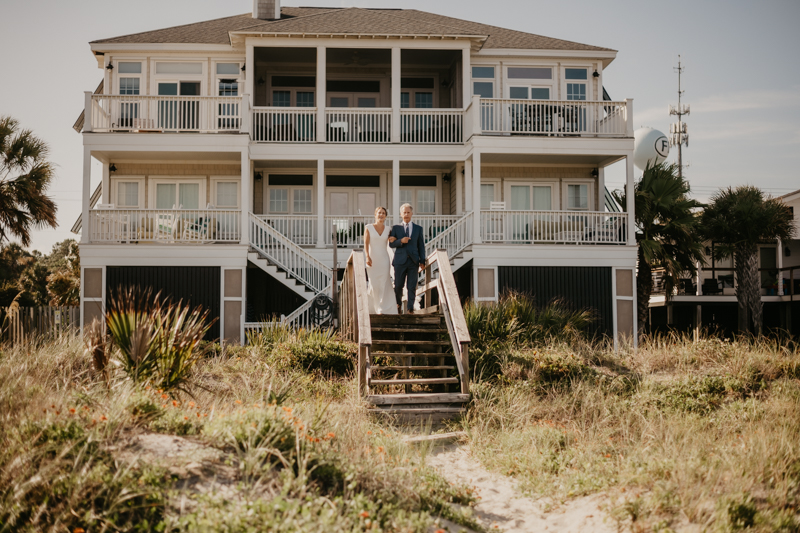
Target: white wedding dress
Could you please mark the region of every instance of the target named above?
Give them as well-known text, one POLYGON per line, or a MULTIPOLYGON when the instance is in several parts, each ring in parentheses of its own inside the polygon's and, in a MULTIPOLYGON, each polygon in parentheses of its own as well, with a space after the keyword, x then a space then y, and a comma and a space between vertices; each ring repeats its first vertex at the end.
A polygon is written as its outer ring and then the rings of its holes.
POLYGON ((370 314, 397 314, 397 310, 393 286, 390 275, 391 263, 388 240, 391 229, 389 225, 385 223, 383 234, 379 234, 372 223, 365 226, 370 236, 369 253, 373 265, 366 267, 369 279, 368 296, 370 314))

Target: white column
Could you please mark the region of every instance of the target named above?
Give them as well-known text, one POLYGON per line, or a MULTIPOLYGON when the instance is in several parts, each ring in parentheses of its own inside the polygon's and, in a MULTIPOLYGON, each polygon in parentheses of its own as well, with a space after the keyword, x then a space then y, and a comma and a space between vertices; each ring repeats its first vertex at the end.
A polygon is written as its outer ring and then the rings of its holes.
POLYGON ((464 164, 464 181, 465 203, 465 210, 468 212, 473 211, 473 202, 472 195, 473 191, 472 186, 472 159, 467 159, 464 164))
POLYGON ((464 206, 463 202, 464 194, 464 176, 462 172, 464 168, 463 164, 460 163, 456 165, 455 174, 452 178, 455 182, 456 188, 456 215, 463 215, 464 211, 464 206))
POLYGON ((468 46, 462 50, 462 61, 463 103, 463 107, 465 110, 472 100, 471 64, 471 48, 468 46))
POLYGON ((632 154, 626 157, 626 204, 625 209, 628 214, 627 229, 627 245, 636 245, 635 232, 634 185, 634 167, 632 154))
POLYGON ((777 296, 784 296, 783 274, 782 270, 783 266, 783 248, 782 241, 779 239, 777 243, 777 247, 776 251, 777 255, 778 279, 777 288, 777 296))
POLYGON ((326 94, 326 82, 327 70, 326 61, 327 59, 325 46, 317 46, 316 94, 317 120, 317 135, 316 141, 321 143, 326 141, 326 132, 327 128, 325 120, 326 94))
POLYGON ((318 159, 317 162, 316 190, 317 198, 317 235, 318 233, 316 248, 325 248, 326 231, 324 222, 325 200, 325 163, 324 159, 318 159))
POLYGON ((392 108, 391 131, 391 143, 399 143, 401 140, 400 114, 401 102, 401 50, 398 46, 391 49, 391 102, 392 108))
POLYGON ((82 220, 81 243, 90 243, 90 237, 91 225, 90 214, 91 182, 91 171, 92 157, 90 149, 84 145, 83 164, 83 175, 82 198, 82 220))
POLYGON ((481 228, 481 223, 480 210, 481 204, 480 200, 481 196, 480 192, 481 180, 481 153, 475 150, 472 157, 472 184, 473 194, 472 192, 474 210, 473 221, 473 243, 481 243, 482 241, 480 232, 481 228))
POLYGON ((597 211, 605 211, 605 188, 604 167, 598 167, 598 181, 597 185, 598 195, 598 202, 597 211))
POLYGON ((92 92, 88 91, 84 91, 85 99, 84 117, 84 121, 83 132, 93 132, 92 115, 92 92))
POLYGON ((400 187, 399 183, 400 177, 400 163, 398 159, 394 159, 392 162, 392 219, 395 224, 399 223, 400 219, 400 187))
POLYGON ((241 151, 240 165, 241 165, 241 210, 240 236, 240 243, 245 245, 249 244, 249 215, 252 210, 252 189, 253 185, 252 180, 251 163, 249 157, 249 150, 245 149, 241 151))
POLYGON ((250 95, 250 107, 254 107, 254 100, 253 100, 255 92, 254 87, 255 73, 254 46, 251 44, 247 44, 246 49, 246 53, 245 72, 243 73, 245 76, 245 94, 250 95))
POLYGON ((628 98, 630 99, 626 99, 626 137, 633 138, 634 134, 633 127, 633 99, 628 98))
POLYGON ((110 176, 110 163, 104 163, 102 169, 103 167, 102 184, 102 190, 101 203, 107 204, 111 203, 110 176))

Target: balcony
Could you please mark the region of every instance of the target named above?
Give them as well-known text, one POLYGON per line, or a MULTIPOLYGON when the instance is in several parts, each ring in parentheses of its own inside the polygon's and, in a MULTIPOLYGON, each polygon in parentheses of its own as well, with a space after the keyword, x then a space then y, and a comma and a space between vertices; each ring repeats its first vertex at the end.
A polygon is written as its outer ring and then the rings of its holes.
POLYGON ((177 209, 173 210, 131 209, 95 209, 90 212, 89 241, 93 243, 110 244, 120 243, 197 244, 220 243, 238 243, 241 239, 241 211, 212 209, 194 210, 177 209))
POLYGON ((632 129, 628 127, 630 122, 629 102, 597 101, 573 101, 502 99, 480 99, 480 128, 483 134, 558 136, 621 137, 632 136, 632 129))
POLYGON ((517 211, 497 210, 495 211, 482 211, 480 224, 482 241, 486 243, 535 244, 597 244, 620 245, 627 244, 626 228, 627 224, 627 213, 592 212, 588 211, 517 211))
POLYGON ((87 95, 85 116, 86 120, 84 131, 105 132, 181 132, 204 133, 239 133, 245 126, 242 119, 246 114, 247 100, 240 96, 155 96, 133 95, 96 95, 87 95))

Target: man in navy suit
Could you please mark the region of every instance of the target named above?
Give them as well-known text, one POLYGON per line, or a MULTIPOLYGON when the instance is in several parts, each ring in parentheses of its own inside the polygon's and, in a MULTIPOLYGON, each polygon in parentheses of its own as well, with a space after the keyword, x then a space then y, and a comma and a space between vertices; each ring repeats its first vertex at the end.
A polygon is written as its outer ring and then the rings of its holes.
POLYGON ((390 243, 390 247, 394 248, 394 257, 392 262, 394 269, 394 286, 398 313, 401 312, 403 285, 407 287, 408 300, 407 305, 408 313, 413 313, 419 269, 424 269, 426 260, 425 245, 422 227, 411 222, 413 210, 410 204, 402 204, 401 210, 402 223, 393 226, 389 236, 396 239, 390 243))

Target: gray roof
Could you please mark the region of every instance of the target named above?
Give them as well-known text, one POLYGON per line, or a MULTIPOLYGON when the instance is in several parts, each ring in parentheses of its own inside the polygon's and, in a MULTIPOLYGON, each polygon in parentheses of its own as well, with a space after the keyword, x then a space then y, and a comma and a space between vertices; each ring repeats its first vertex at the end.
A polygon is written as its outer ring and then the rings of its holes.
POLYGON ((488 37, 483 47, 506 49, 579 50, 588 51, 614 51, 609 49, 502 28, 411 9, 318 8, 284 6, 281 10, 281 19, 269 21, 254 19, 251 13, 157 30, 93 41, 92 44, 131 43, 149 44, 154 43, 230 44, 230 32, 337 34, 413 35, 482 36, 488 37))

